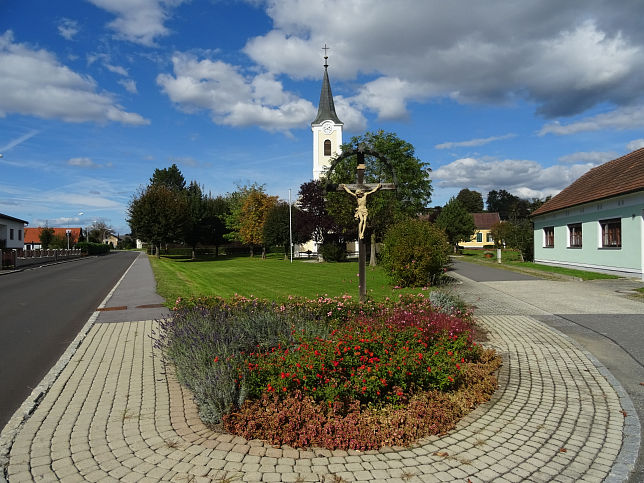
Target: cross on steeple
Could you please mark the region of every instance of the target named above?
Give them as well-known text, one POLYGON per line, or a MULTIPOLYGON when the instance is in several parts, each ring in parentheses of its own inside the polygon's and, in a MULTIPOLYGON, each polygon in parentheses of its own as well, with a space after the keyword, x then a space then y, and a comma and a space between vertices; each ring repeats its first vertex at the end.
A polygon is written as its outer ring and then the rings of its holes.
POLYGON ((327 60, 328 60, 327 50, 330 50, 329 46, 328 48, 325 42, 324 48, 323 46, 322 51, 323 49, 325 54, 324 56, 325 62, 324 67, 327 68, 328 66, 327 60))

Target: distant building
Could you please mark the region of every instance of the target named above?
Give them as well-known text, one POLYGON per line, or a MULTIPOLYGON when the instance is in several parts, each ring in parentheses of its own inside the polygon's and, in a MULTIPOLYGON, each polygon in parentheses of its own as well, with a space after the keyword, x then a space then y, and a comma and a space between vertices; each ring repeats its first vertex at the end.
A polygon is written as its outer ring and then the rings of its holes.
POLYGON ((500 218, 499 213, 472 213, 476 230, 474 234, 468 242, 460 242, 459 246, 466 248, 482 249, 486 246, 493 245, 494 243, 491 232, 491 228, 496 224, 500 222, 500 218))
POLYGON ((104 244, 110 244, 115 248, 117 247, 120 240, 119 236, 112 233, 108 233, 105 237, 103 241, 104 244))
MULTIPOLYGON (((66 239, 69 235, 69 245, 71 249, 79 240, 81 236, 83 236, 82 228, 78 228, 54 227, 54 236, 66 239)), ((43 227, 36 227, 34 228, 25 228, 24 245, 24 249, 41 249, 40 234, 43 227)))
POLYGON ((626 155, 593 168, 539 208, 532 215, 534 226, 534 254, 536 262, 555 265, 622 272, 644 277, 644 147, 626 155))
POLYGON ((22 249, 24 245, 24 240, 25 232, 28 228, 24 227, 29 223, 24 220, 0 213, 0 249, 4 248, 11 249, 22 249))

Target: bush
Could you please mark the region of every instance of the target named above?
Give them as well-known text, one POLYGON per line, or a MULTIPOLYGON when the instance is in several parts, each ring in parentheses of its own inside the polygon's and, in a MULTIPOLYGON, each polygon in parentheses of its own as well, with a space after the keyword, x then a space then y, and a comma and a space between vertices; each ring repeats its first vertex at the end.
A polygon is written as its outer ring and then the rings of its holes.
POLYGON ((210 299, 210 305, 190 304, 175 311, 172 318, 160 323, 161 332, 156 343, 174 363, 178 380, 193 391, 203 421, 212 424, 220 422, 223 415, 242 404, 248 391, 244 380, 245 354, 268 351, 272 348, 292 344, 295 330, 320 336, 326 335, 327 327, 319 324, 315 316, 304 316, 295 310, 281 310, 272 304, 255 300, 239 299, 237 304, 229 305, 221 299, 210 299))
POLYGON ((444 272, 449 260, 450 245, 444 232, 433 224, 416 219, 410 219, 398 223, 392 226, 386 234, 383 243, 382 261, 385 268, 389 273, 393 283, 402 287, 419 286, 426 286, 437 282, 444 272))
POLYGON ((320 246, 319 251, 325 261, 332 262, 340 262, 345 261, 347 257, 346 248, 344 244, 339 241, 332 240, 334 241, 326 241, 320 246))
POLYGON ((89 242, 80 242, 76 244, 76 248, 80 249, 84 253, 90 255, 96 255, 108 253, 110 252, 110 246, 106 244, 97 243, 89 242))

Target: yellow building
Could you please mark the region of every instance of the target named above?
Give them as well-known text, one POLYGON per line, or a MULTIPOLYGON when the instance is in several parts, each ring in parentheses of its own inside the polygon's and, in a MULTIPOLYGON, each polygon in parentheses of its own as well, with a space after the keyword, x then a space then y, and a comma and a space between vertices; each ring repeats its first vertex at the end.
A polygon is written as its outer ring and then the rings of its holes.
POLYGON ((476 249, 482 249, 487 246, 493 245, 494 241, 491 234, 491 229, 493 225, 500 222, 499 214, 495 212, 496 213, 471 213, 477 230, 468 242, 460 242, 459 246, 463 248, 476 249))

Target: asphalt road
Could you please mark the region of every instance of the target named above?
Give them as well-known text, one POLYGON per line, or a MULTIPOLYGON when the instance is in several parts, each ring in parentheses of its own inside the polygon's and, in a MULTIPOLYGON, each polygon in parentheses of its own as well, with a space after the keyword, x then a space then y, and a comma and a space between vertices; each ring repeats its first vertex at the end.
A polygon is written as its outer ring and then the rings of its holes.
POLYGON ((4 427, 15 411, 59 358, 138 254, 130 252, 115 252, 106 256, 92 257, 0 275, 0 429, 4 427))

